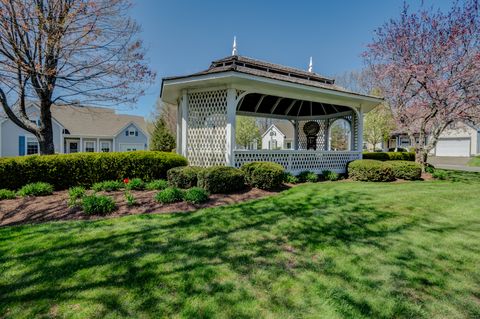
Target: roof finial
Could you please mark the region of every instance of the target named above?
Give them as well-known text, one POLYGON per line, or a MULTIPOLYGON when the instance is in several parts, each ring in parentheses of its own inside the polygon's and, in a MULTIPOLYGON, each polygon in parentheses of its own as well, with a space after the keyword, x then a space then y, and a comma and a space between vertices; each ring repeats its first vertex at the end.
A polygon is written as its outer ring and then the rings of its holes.
POLYGON ((233 45, 232 52, 232 56, 238 55, 237 54, 237 47, 236 40, 236 36, 234 36, 233 45))
POLYGON ((309 66, 308 68, 308 72, 312 73, 313 71, 313 61, 311 56, 310 58, 309 66))

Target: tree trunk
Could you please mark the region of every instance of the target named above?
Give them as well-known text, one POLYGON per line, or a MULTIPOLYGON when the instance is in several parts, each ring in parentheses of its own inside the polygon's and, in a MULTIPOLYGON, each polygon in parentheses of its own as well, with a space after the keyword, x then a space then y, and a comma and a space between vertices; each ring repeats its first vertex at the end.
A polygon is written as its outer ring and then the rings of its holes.
POLYGON ((41 114, 40 121, 41 119, 40 127, 39 136, 37 136, 39 143, 40 155, 55 154, 55 150, 53 140, 53 132, 51 110, 50 108, 52 103, 48 100, 44 101, 41 101, 41 114))
POLYGON ((417 148, 415 148, 415 161, 421 165, 422 167, 422 172, 424 172, 426 171, 427 163, 428 152, 423 149, 417 148))

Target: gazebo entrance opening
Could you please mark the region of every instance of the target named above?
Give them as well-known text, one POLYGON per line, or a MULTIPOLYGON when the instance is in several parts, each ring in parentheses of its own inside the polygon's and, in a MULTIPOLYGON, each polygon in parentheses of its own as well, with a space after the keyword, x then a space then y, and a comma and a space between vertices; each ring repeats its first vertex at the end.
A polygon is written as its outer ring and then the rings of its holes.
POLYGON ((239 167, 248 162, 257 161, 267 161, 279 163, 288 171, 295 174, 306 170, 321 173, 324 169, 341 173, 345 171, 348 162, 361 158, 362 144, 362 115, 383 101, 379 98, 352 93, 334 85, 334 82, 315 73, 298 70, 238 56, 232 56, 225 59, 214 61, 208 70, 193 75, 163 79, 161 96, 164 101, 178 104, 177 141, 177 152, 187 157, 190 165, 203 166, 225 165, 239 167), (245 116, 287 121, 293 126, 292 142, 289 147, 278 149, 243 149, 236 147, 236 116, 245 116))

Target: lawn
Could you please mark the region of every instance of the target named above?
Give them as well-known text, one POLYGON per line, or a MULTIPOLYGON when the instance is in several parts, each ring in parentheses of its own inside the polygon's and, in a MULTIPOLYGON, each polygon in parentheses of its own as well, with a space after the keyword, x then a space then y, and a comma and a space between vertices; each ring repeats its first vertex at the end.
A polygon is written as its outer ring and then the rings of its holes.
POLYGON ((480 166, 480 156, 475 156, 477 157, 473 157, 468 163, 469 166, 480 166))
POLYGON ((472 193, 480 187, 480 174, 460 173, 455 181, 439 181, 391 183, 330 182, 301 185, 274 196, 233 206, 206 209, 193 213, 161 215, 140 215, 94 221, 73 221, 0 228, 0 318, 64 317, 77 318, 156 318, 164 317, 223 318, 480 318, 480 197, 472 193))

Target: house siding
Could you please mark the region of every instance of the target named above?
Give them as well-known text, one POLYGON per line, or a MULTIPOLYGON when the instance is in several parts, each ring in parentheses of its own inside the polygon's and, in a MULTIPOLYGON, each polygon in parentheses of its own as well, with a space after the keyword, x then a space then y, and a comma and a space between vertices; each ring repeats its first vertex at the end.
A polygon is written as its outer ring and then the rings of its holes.
POLYGON ((149 149, 148 148, 148 138, 136 125, 132 124, 128 125, 130 126, 127 126, 119 132, 115 138, 115 148, 114 146, 115 151, 121 151, 120 146, 122 144, 142 144, 145 150, 149 149), (130 129, 134 129, 138 131, 138 136, 126 136, 124 132, 130 129))
POLYGON ((276 141, 277 143, 277 148, 282 149, 284 148, 284 144, 285 140, 284 134, 274 126, 271 126, 269 130, 266 131, 262 138, 262 149, 269 149, 269 142, 272 141, 276 141), (277 135, 274 136, 269 136, 272 131, 277 135))

